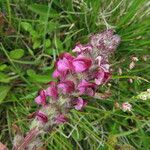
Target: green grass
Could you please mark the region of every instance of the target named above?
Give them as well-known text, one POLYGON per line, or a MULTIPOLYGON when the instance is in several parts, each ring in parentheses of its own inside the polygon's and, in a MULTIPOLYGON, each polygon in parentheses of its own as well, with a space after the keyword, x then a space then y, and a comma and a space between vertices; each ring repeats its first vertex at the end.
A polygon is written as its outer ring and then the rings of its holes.
POLYGON ((56 58, 61 53, 65 51, 70 52, 76 42, 86 43, 90 35, 110 27, 114 28, 121 37, 122 41, 111 61, 113 65, 114 73, 113 79, 110 81, 111 86, 107 86, 99 89, 100 91, 109 90, 112 92, 112 96, 106 100, 101 101, 92 99, 89 102, 88 106, 83 112, 71 111, 69 123, 61 126, 52 133, 43 137, 43 139, 49 150, 74 150, 72 149, 81 150, 108 150, 118 149, 125 150, 129 149, 146 150, 150 149, 149 140, 150 142, 150 104, 150 100, 144 101, 135 98, 140 92, 144 91, 150 87, 149 81, 150 79, 150 58, 146 61, 142 60, 143 55, 150 55, 149 46, 150 48, 149 32, 150 28, 149 13, 149 3, 145 0, 67 0, 63 1, 59 0, 46 1, 22 0, 7 0, 0 2, 1 15, 4 14, 0 19, 0 141, 11 147, 11 142, 13 138, 12 125, 14 123, 18 125, 23 132, 28 131, 29 121, 27 115, 35 111, 37 107, 33 101, 36 94, 39 89, 46 86, 47 82, 53 80, 51 76, 56 58), (133 109, 132 113, 126 113, 120 110, 114 108, 114 101, 121 103, 127 101, 133 105, 133 109), (139 60, 133 70, 129 70, 128 67, 131 61, 131 56, 137 56, 139 60), (122 68, 123 74, 119 76, 117 72, 118 67, 122 68), (131 78, 134 80, 132 84, 127 81, 131 78))

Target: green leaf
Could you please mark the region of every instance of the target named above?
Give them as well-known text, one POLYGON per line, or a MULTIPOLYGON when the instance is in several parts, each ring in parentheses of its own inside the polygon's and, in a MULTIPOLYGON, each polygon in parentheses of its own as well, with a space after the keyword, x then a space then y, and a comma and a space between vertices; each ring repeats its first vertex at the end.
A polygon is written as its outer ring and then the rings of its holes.
POLYGON ((3 101, 6 97, 10 89, 10 86, 0 86, 0 103, 4 102, 3 101))
POLYGON ((21 22, 21 24, 22 28, 26 31, 31 32, 33 31, 32 25, 30 23, 26 22, 21 22))
POLYGON ((46 83, 50 81, 51 80, 51 76, 48 74, 49 75, 44 75, 36 74, 36 72, 34 70, 30 69, 28 70, 27 71, 27 75, 29 76, 29 80, 31 80, 33 82, 46 83))
POLYGON ((0 64, 0 71, 4 71, 7 67, 7 65, 6 64, 2 64, 1 66, 0 64))
POLYGON ((1 72, 0 73, 0 82, 5 83, 9 83, 10 82, 10 78, 5 74, 1 72))
POLYGON ((37 39, 32 42, 34 42, 33 47, 33 49, 36 49, 40 47, 41 43, 42 42, 38 39, 37 39))
POLYGON ((55 31, 57 28, 58 30, 59 24, 55 22, 48 22, 47 29, 47 33, 50 32, 55 31))
POLYGON ((10 58, 14 59, 18 59, 22 58, 24 54, 24 50, 22 49, 16 49, 11 51, 10 52, 10 58))
POLYGON ((44 44, 46 48, 49 48, 51 45, 51 41, 48 39, 46 39, 45 42, 45 44, 44 44))

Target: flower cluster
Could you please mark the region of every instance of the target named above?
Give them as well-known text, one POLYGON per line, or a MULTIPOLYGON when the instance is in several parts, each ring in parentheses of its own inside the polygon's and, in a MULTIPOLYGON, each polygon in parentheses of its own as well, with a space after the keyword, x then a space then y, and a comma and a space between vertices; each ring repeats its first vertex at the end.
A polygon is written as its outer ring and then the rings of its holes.
POLYGON ((112 54, 116 49, 120 42, 120 37, 115 34, 113 30, 109 29, 101 33, 93 35, 90 38, 89 43, 84 45, 79 43, 76 45, 72 51, 76 54, 74 55, 68 53, 64 53, 59 56, 55 64, 55 69, 53 73, 53 78, 55 78, 56 82, 53 81, 48 83, 47 89, 42 89, 39 93, 35 100, 37 104, 42 106, 40 110, 36 112, 36 116, 34 120, 31 125, 31 129, 43 130, 44 132, 49 129, 55 125, 63 123, 67 121, 66 115, 70 109, 82 110, 87 104, 87 100, 83 98, 84 95, 93 97, 94 96, 99 85, 107 83, 111 77, 109 58, 110 54, 112 54))
MULTIPOLYGON (((114 31, 112 30, 107 30, 103 32, 90 37, 90 41, 87 45, 78 44, 74 47, 73 52, 75 52, 76 56, 72 55, 69 53, 64 53, 59 56, 58 59, 55 64, 55 70, 53 73, 53 78, 55 78, 59 80, 56 82, 51 82, 49 83, 49 87, 45 90, 41 90, 35 100, 36 103, 45 106, 49 103, 58 103, 56 102, 60 100, 60 97, 69 97, 71 103, 75 109, 80 110, 85 106, 87 102, 80 97, 83 95, 94 96, 99 84, 100 85, 106 83, 110 78, 111 77, 109 60, 108 62, 110 54, 114 52, 120 42, 120 38, 118 35, 114 35, 114 31)), ((41 111, 37 111, 37 116, 38 120, 43 120, 43 122, 45 122, 49 119, 41 111)), ((65 118, 61 112, 56 119, 59 123, 61 122, 65 122, 65 118)))

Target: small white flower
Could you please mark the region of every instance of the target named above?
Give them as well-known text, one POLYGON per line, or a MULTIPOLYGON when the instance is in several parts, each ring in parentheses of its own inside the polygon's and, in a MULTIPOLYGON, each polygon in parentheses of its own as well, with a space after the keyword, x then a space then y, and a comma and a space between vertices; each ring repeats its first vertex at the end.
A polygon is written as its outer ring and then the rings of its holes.
POLYGON ((130 70, 134 68, 135 66, 135 62, 133 61, 129 64, 129 68, 130 70))
POLYGON ((122 106, 121 107, 124 112, 129 111, 131 111, 132 107, 132 105, 127 102, 122 103, 122 106))
POLYGON ((132 57, 132 61, 136 62, 139 61, 138 57, 132 57))
POLYGON ((150 93, 150 89, 146 89, 148 90, 146 91, 150 93))
POLYGON ((147 96, 143 94, 142 94, 138 96, 140 97, 139 98, 142 100, 147 100, 147 96))
POLYGON ((147 91, 142 92, 136 97, 142 100, 146 100, 150 99, 150 89, 147 89, 147 91))

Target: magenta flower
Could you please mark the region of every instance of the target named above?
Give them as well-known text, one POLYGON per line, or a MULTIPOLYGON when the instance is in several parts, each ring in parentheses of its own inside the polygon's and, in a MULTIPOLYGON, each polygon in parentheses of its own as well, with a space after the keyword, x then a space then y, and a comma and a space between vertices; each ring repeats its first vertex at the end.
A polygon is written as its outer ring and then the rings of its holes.
POLYGON ((65 81, 61 81, 58 85, 58 89, 60 89, 61 90, 63 94, 69 94, 73 92, 75 87, 74 83, 72 82, 74 81, 67 80, 65 81))
POLYGON ((80 110, 85 106, 87 105, 87 102, 85 101, 80 97, 79 96, 76 100, 75 98, 75 106, 74 106, 76 110, 80 110))
POLYGON ((73 69, 72 62, 74 58, 73 56, 68 53, 63 53, 59 58, 59 59, 56 64, 58 70, 61 71, 65 71, 72 70, 73 69))
POLYGON ((54 79, 55 78, 65 79, 67 75, 68 71, 59 71, 57 68, 53 73, 52 75, 54 79))
POLYGON ((42 90, 39 92, 39 96, 36 97, 35 100, 36 103, 42 105, 46 105, 46 96, 47 98, 46 90, 42 90))
POLYGON ((63 114, 58 114, 60 115, 56 116, 55 120, 56 124, 61 124, 67 122, 68 118, 67 120, 67 116, 66 118, 63 114))
POLYGON ((37 119, 42 122, 45 123, 49 120, 48 119, 44 112, 40 111, 39 110, 36 114, 37 119))
POLYGON ((57 84, 55 82, 51 82, 49 83, 50 85, 46 90, 47 95, 52 97, 53 100, 56 100, 58 97, 58 93, 57 84))
POLYGON ((110 79, 111 75, 109 72, 106 72, 102 69, 98 70, 95 74, 95 82, 97 85, 101 85, 101 84, 105 83, 110 79))
POLYGON ((83 56, 79 56, 81 57, 78 56, 77 58, 74 59, 72 63, 74 67, 74 69, 76 73, 80 73, 86 71, 90 68, 92 64, 92 60, 83 56))
POLYGON ((80 93, 81 94, 85 94, 91 96, 93 96, 95 93, 96 87, 97 87, 95 83, 89 82, 85 80, 83 80, 79 83, 78 87, 77 87, 80 93))

